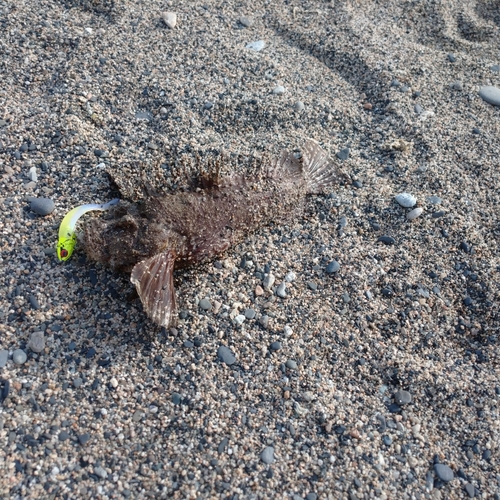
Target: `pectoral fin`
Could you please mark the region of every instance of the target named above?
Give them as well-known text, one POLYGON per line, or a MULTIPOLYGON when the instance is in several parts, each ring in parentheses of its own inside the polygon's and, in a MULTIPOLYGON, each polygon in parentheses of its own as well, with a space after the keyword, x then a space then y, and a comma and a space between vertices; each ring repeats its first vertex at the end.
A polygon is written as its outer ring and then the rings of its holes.
POLYGON ((152 257, 144 260, 135 265, 131 274, 131 281, 136 287, 137 291, 147 315, 158 325, 168 328, 172 323, 176 309, 175 292, 173 282, 173 275, 175 256, 172 251, 166 251, 152 257))

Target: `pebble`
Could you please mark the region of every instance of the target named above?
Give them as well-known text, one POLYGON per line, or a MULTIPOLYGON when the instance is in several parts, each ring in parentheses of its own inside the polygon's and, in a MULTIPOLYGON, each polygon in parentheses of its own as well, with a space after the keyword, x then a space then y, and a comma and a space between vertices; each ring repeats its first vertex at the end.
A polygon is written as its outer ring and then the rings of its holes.
POLYGON ((434 465, 434 469, 437 476, 444 482, 449 482, 454 479, 454 473, 450 467, 444 464, 439 463, 434 465))
POLYGON ((78 440, 81 446, 85 445, 90 439, 90 435, 89 433, 85 433, 78 436, 78 440))
POLYGON ((246 318, 245 316, 240 314, 241 315, 237 315, 234 319, 235 324, 240 325, 240 326, 244 323, 246 318))
POLYGON ((30 209, 35 213, 41 216, 45 216, 51 214, 55 208, 55 204, 54 201, 48 198, 29 198, 28 200, 30 204, 30 209))
POLYGON ((29 169, 28 177, 31 181, 36 182, 37 182, 38 178, 37 175, 36 166, 35 168, 34 166, 29 169))
POLYGON ((45 347, 45 341, 44 334, 42 331, 38 331, 32 333, 30 340, 28 343, 28 347, 34 352, 39 353, 43 351, 45 347))
POLYGON ((13 358, 14 363, 20 365, 26 362, 27 358, 27 355, 25 351, 21 349, 18 349, 13 352, 13 358))
POLYGON ((177 23, 177 14, 173 12, 165 12, 162 14, 162 18, 167 27, 171 28, 169 29, 174 29, 177 23))
POLYGON ((93 470, 95 475, 96 475, 102 479, 106 479, 108 475, 108 474, 105 469, 100 466, 95 466, 93 470))
POLYGON ((400 390, 395 393, 394 397, 394 401, 397 405, 402 406, 408 404, 412 402, 412 398, 411 393, 405 390, 400 390))
POLYGON ((465 490, 471 499, 475 497, 475 487, 470 483, 466 483, 464 487, 465 490))
POLYGON ((420 115, 423 111, 423 109, 421 105, 417 103, 416 105, 415 103, 414 110, 415 112, 420 115))
POLYGON ((80 377, 78 377, 73 380, 73 386, 76 388, 80 387, 83 383, 83 379, 80 377))
POLYGON ((256 315, 256 311, 255 310, 250 308, 245 311, 245 318, 250 319, 254 319, 256 315))
POLYGON ((338 152, 336 155, 340 160, 347 160, 349 156, 350 150, 351 149, 347 147, 338 152))
POLYGON ((448 60, 453 63, 457 60, 455 55, 450 53, 450 54, 447 55, 448 60))
POLYGON ((253 20, 252 19, 245 16, 241 16, 238 20, 241 25, 248 28, 249 26, 250 28, 253 24, 253 20))
POLYGON ((280 341, 275 341, 271 343, 270 348, 271 350, 276 351, 280 350, 282 346, 280 341))
POLYGON ((480 88, 479 93, 480 97, 485 101, 491 104, 496 106, 500 106, 500 89, 496 87, 492 86, 484 86, 480 88))
POLYGON ((463 90, 463 85, 462 81, 456 81, 451 84, 451 88, 454 90, 461 91, 463 90))
POLYGON ((218 349, 217 355, 219 359, 225 363, 225 364, 230 365, 234 364, 236 362, 236 358, 234 354, 232 352, 227 346, 221 345, 218 349))
POLYGON ((317 494, 313 492, 311 492, 307 494, 305 498, 307 500, 317 500, 317 494))
POLYGON ((270 464, 274 463, 274 449, 272 446, 268 446, 261 452, 260 459, 266 464, 270 464))
POLYGON ((171 397, 172 402, 176 405, 180 405, 182 400, 182 396, 181 395, 177 393, 173 393, 171 397))
POLYGON ((270 320, 269 316, 265 315, 264 315, 260 317, 259 321, 260 325, 264 328, 267 328, 269 325, 269 320, 270 320))
POLYGON ((273 89, 273 94, 277 95, 281 95, 285 93, 285 88, 283 86, 279 85, 273 89))
POLYGON ((287 282, 291 282, 295 281, 296 277, 296 274, 292 271, 288 273, 287 274, 285 277, 285 281, 287 282))
POLYGON ((423 213, 423 209, 420 207, 418 207, 409 212, 406 216, 409 221, 413 220, 417 218, 423 213))
POLYGON ((211 309, 212 307, 212 306, 211 302, 207 299, 206 300, 205 298, 200 300, 199 305, 200 308, 207 311, 211 309))
POLYGON ((285 298, 287 297, 286 288, 286 283, 284 282, 282 282, 278 287, 275 294, 281 298, 285 298))
POLYGON ((395 243, 395 239, 389 236, 380 236, 377 241, 381 242, 387 245, 394 245, 395 243))
POLYGON ((492 72, 499 73, 500 71, 500 65, 494 65, 490 67, 490 69, 492 72))
POLYGON ((308 281, 307 284, 308 288, 313 291, 316 291, 318 287, 318 286, 315 282, 311 281, 308 281))
POLYGON ((326 270, 326 271, 328 274, 332 274, 338 272, 340 268, 340 264, 335 260, 333 260, 327 265, 326 270))
POLYGON ((301 101, 297 101, 296 103, 295 101, 294 107, 295 111, 300 112, 304 110, 305 108, 305 106, 303 102, 301 101))
POLYGON ((8 360, 9 352, 8 350, 0 350, 0 368, 1 368, 5 367, 8 360))
POLYGON ((413 207, 416 203, 417 202, 416 198, 412 195, 408 193, 404 192, 406 193, 401 193, 395 196, 395 200, 396 200, 398 204, 405 208, 409 208, 413 207))
POLYGON ((118 386, 119 385, 117 379, 114 377, 113 376, 110 380, 110 385, 114 388, 116 389, 118 386))
POLYGON ((438 196, 433 195, 428 197, 427 198, 428 203, 435 205, 437 205, 442 203, 442 199, 438 196))
POLYGON ((263 286, 265 290, 269 290, 273 285, 275 281, 275 276, 271 273, 269 273, 265 275, 263 282, 263 286))
POLYGON ((253 50, 258 52, 265 48, 266 44, 263 40, 261 40, 257 41, 251 42, 246 45, 246 48, 253 50))
POLYGON ((33 309, 37 310, 40 309, 40 306, 38 301, 36 297, 32 294, 30 294, 28 298, 29 302, 33 309))
POLYGON ((298 367, 296 361, 290 359, 286 361, 285 366, 290 369, 292 370, 296 370, 298 367))
POLYGON ((132 420, 135 422, 139 422, 142 418, 144 414, 143 413, 141 410, 136 410, 132 416, 132 420))

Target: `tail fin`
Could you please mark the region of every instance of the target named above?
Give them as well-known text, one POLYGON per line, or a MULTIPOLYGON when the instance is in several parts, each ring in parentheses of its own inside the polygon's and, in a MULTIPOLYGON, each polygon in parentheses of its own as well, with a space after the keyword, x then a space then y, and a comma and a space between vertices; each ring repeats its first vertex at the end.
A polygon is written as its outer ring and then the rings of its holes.
POLYGON ((320 193, 333 185, 338 183, 346 178, 346 175, 339 170, 335 165, 333 161, 321 147, 318 142, 312 139, 308 139, 303 149, 302 162, 303 173, 308 189, 308 193, 320 193))

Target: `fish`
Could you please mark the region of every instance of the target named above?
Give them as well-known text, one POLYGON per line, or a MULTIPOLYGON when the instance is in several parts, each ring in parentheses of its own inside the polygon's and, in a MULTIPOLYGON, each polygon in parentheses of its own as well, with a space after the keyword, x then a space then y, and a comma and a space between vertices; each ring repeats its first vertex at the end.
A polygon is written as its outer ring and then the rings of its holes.
POLYGON ((251 234, 269 223, 284 224, 303 211, 307 195, 322 193, 347 177, 315 140, 309 139, 303 146, 301 159, 286 151, 262 167, 258 175, 229 175, 222 177, 206 176, 202 188, 161 194, 152 193, 137 201, 119 200, 105 206, 106 212, 103 217, 90 219, 84 226, 83 239, 84 250, 89 258, 108 266, 115 271, 130 273, 130 280, 135 286, 145 312, 154 323, 165 328, 173 326, 176 320, 176 298, 174 286, 174 270, 206 263, 227 251, 232 246, 243 241, 251 234))

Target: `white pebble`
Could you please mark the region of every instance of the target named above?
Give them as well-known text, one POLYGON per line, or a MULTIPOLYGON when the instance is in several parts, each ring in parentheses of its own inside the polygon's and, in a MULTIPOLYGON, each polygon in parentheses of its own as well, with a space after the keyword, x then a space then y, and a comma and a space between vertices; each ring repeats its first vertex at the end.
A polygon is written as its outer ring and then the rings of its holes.
POLYGON ((287 324, 284 328, 284 335, 288 337, 290 337, 293 333, 293 332, 292 328, 288 325, 287 324))
POLYGON ((114 378, 114 377, 110 379, 110 383, 113 388, 116 388, 118 386, 118 382, 116 378, 114 378))
POLYGON ((256 51, 261 51, 266 45, 264 41, 262 40, 258 40, 260 41, 251 42, 246 45, 246 48, 256 51))
POLYGON ((162 18, 165 24, 171 29, 175 28, 175 27, 177 23, 177 14, 173 12, 165 12, 162 14, 162 18))
POLYGON ((273 94, 277 95, 281 95, 285 93, 285 88, 283 86, 279 85, 280 86, 276 86, 273 90, 273 94))
POLYGON ((29 169, 29 173, 28 176, 31 181, 36 182, 37 182, 38 178, 37 175, 36 166, 35 168, 34 166, 29 169))
POLYGON ((395 196, 395 200, 403 207, 408 208, 412 207, 416 204, 417 200, 414 196, 408 193, 401 193, 395 196))
POLYGON ((234 322, 238 325, 242 325, 246 319, 244 315, 238 315, 234 318, 234 322))
POLYGON ((292 271, 288 273, 287 274, 285 277, 285 281, 290 282, 291 282, 295 281, 296 277, 296 274, 292 271))
POLYGON ((407 217, 408 220, 413 220, 420 216, 423 212, 423 209, 420 207, 418 207, 409 212, 406 217, 407 217))

